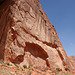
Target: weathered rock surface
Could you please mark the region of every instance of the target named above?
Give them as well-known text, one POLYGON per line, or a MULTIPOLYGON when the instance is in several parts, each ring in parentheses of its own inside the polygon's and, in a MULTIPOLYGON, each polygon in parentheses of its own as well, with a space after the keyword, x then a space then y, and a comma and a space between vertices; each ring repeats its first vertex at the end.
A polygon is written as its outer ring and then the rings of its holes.
POLYGON ((38 66, 49 67, 53 70, 57 68, 62 68, 64 70, 68 68, 70 68, 66 53, 61 44, 55 29, 53 25, 49 21, 47 16, 41 7, 39 0, 6 0, 1 3, 0 1, 0 57, 2 60, 3 58, 5 62, 9 62, 16 63, 22 65, 27 64, 25 65, 29 65, 33 64, 34 66, 38 66))
POLYGON ((75 56, 69 56, 70 63, 72 71, 74 71, 75 73, 75 56))
POLYGON ((9 65, 5 63, 3 65, 3 63, 0 59, 0 75, 75 75, 75 73, 74 72, 62 71, 61 72, 57 71, 51 71, 50 69, 46 68, 47 69, 42 69, 37 67, 36 69, 36 67, 32 67, 28 68, 28 69, 20 66, 16 64, 16 65, 9 63, 9 65), (1 64, 1 62, 2 62, 2 63, 1 64))

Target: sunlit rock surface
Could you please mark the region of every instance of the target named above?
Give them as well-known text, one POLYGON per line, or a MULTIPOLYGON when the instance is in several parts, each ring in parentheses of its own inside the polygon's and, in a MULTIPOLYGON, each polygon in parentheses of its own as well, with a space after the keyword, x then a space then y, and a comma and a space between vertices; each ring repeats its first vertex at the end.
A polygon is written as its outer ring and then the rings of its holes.
POLYGON ((53 70, 55 70, 57 68, 62 68, 60 69, 64 70, 68 68, 70 69, 69 63, 65 51, 62 46, 55 29, 53 25, 50 22, 47 16, 41 7, 39 0, 6 0, 4 1, 0 0, 0 57, 2 60, 3 58, 5 62, 10 62, 22 65, 28 65, 26 66, 33 64, 31 65, 38 66, 49 67, 53 70))

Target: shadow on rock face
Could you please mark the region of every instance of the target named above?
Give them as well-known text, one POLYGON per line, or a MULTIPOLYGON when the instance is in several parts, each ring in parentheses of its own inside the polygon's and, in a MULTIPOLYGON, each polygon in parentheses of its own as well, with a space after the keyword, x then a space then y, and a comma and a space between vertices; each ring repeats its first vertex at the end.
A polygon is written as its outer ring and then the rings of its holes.
POLYGON ((12 20, 10 16, 9 15, 11 11, 10 10, 9 5, 13 5, 15 3, 11 0, 0 0, 0 59, 4 59, 4 52, 6 44, 7 35, 8 31, 9 30, 12 23, 12 20))
POLYGON ((26 52, 30 52, 31 54, 32 55, 37 58, 38 57, 42 58, 44 60, 49 57, 48 56, 47 54, 42 47, 37 44, 33 43, 30 43, 26 42, 25 52, 26 50, 26 52))
POLYGON ((6 0, 0 0, 0 5, 4 3, 3 2, 6 0))
POLYGON ((20 56, 16 57, 12 63, 19 64, 22 62, 23 62, 24 58, 24 55, 18 55, 20 56))
POLYGON ((33 58, 39 58, 46 62, 46 65, 49 67, 50 66, 48 60, 47 62, 48 55, 42 47, 37 44, 33 43, 26 42, 25 53, 28 52, 33 56, 35 57, 33 58))

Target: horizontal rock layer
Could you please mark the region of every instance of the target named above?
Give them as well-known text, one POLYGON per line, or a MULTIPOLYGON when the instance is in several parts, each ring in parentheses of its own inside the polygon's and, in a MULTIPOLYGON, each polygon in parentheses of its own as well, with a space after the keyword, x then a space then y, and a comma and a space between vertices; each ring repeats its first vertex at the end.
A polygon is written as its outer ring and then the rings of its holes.
POLYGON ((53 70, 57 68, 62 68, 64 70, 70 69, 69 63, 65 51, 62 46, 55 29, 53 25, 50 22, 47 16, 41 7, 39 0, 6 0, 2 2, 0 2, 0 57, 2 60, 3 58, 5 62, 10 62, 22 65, 28 65, 26 66, 33 64, 34 66, 38 66, 49 67, 53 70))

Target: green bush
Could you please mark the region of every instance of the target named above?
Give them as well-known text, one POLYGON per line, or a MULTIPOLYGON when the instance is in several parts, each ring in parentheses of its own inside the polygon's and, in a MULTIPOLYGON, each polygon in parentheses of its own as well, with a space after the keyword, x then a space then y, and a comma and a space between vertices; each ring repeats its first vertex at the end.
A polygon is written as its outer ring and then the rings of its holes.
POLYGON ((23 67, 28 69, 32 67, 34 65, 29 65, 27 68, 27 65, 23 65, 23 67))
POLYGON ((59 68, 56 70, 61 71, 63 70, 59 68))
POLYGON ((34 65, 29 65, 28 69, 29 68, 30 68, 34 65))
POLYGON ((27 68, 27 66, 25 65, 22 66, 25 68, 27 68))

